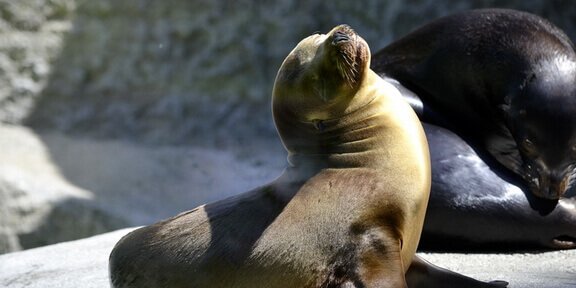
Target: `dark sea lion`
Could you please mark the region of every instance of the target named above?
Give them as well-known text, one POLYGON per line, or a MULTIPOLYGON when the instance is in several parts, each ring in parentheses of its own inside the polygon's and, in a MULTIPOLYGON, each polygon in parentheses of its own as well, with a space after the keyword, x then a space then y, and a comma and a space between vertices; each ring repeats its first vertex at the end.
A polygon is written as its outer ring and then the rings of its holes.
POLYGON ((532 193, 538 197, 555 200, 560 198, 573 186, 576 162, 576 56, 572 42, 561 30, 542 18, 525 12, 503 9, 484 9, 465 12, 438 19, 418 29, 386 47, 374 55, 372 67, 378 74, 396 79, 420 98, 421 120, 450 128, 481 152, 485 151, 500 163, 523 178, 528 184, 532 193))
POLYGON ((424 127, 429 144, 432 164, 432 192, 429 203, 422 237, 419 248, 426 250, 448 250, 477 251, 484 250, 503 251, 547 248, 556 249, 576 248, 576 197, 562 198, 557 204, 553 201, 537 198, 530 193, 525 193, 522 179, 506 169, 487 164, 468 143, 449 130, 433 125, 424 123, 424 127))
POLYGON ((504 287, 506 282, 485 283, 430 265, 415 256, 429 196, 430 180, 429 154, 424 133, 416 115, 403 99, 399 92, 369 69, 370 51, 365 41, 346 25, 335 28, 327 34, 316 34, 302 40, 283 62, 276 79, 273 95, 273 113, 276 126, 289 155, 289 166, 277 180, 247 193, 202 206, 153 225, 136 230, 119 241, 110 255, 110 274, 113 287, 347 287, 407 287, 406 281, 412 287, 504 287))

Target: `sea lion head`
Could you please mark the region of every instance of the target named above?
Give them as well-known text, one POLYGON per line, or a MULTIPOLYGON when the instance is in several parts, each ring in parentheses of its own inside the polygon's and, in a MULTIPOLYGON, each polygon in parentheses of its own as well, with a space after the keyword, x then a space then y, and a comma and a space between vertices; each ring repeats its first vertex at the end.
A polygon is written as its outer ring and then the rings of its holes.
POLYGON ((282 140, 289 151, 294 148, 297 142, 305 142, 306 127, 315 127, 319 132, 323 128, 322 121, 339 118, 361 105, 362 99, 355 99, 355 95, 362 83, 370 63, 370 51, 367 43, 348 25, 339 25, 326 34, 314 34, 302 40, 297 45, 285 59, 278 72, 273 89, 273 98, 272 102, 275 124, 282 140), (296 129, 303 133, 293 135, 296 129))
POLYGON ((571 190, 573 185, 576 166, 576 60, 561 57, 543 62, 528 78, 519 95, 511 100, 509 114, 509 120, 513 136, 518 148, 520 162, 517 166, 518 174, 523 175, 529 184, 531 192, 538 197, 555 200, 561 197, 571 190))

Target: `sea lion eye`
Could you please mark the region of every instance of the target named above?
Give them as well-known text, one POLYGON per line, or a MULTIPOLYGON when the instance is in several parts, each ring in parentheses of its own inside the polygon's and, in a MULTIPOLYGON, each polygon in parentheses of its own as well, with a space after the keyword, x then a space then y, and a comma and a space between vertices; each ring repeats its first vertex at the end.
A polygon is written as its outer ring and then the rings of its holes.
POLYGON ((535 156, 536 152, 536 149, 533 143, 533 142, 528 139, 524 139, 521 143, 520 148, 527 156, 535 156))
POLYGON ((315 119, 312 121, 315 128, 320 131, 323 131, 326 127, 322 120, 319 119, 315 119))

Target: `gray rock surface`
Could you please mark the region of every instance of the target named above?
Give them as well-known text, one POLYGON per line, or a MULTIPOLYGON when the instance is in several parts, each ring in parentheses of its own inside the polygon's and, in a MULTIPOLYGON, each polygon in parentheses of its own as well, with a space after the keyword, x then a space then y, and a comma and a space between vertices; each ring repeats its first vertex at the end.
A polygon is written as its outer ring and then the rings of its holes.
POLYGON ((69 242, 18 252, 0 255, 0 287, 15 288, 31 287, 44 288, 63 288, 67 287, 84 288, 109 287, 107 266, 108 256, 114 244, 131 229, 125 229, 85 239, 69 242))
POLYGON ((35 247, 58 242, 90 236, 128 225, 128 221, 122 221, 113 214, 106 212, 106 208, 91 200, 94 196, 91 192, 70 183, 63 176, 58 168, 51 160, 48 152, 40 138, 28 129, 0 125, 0 171, 0 253, 35 247))
POLYGON ((35 102, 40 96, 48 81, 53 61, 58 57, 64 42, 64 37, 69 32, 71 25, 71 19, 76 7, 76 0, 26 0, 20 1, 0 0, 0 122, 11 123, 20 123, 26 119, 35 106, 35 102))
MULTIPOLYGON (((109 253, 116 242, 132 229, 121 230, 81 240, 69 242, 18 252, 0 255, 0 287, 17 288, 96 288, 109 287, 107 266, 109 253)), ((420 254, 426 259, 436 264, 481 280, 492 280, 499 279, 509 281, 509 288, 571 288, 576 286, 576 250, 523 254, 420 254)))
POLYGON ((255 142, 253 148, 260 153, 256 155, 245 155, 238 149, 231 151, 203 148, 163 146, 144 146, 122 141, 98 141, 74 138, 55 133, 37 134, 29 129, 17 126, 0 125, 0 212, 0 253, 30 248, 93 235, 128 226, 148 224, 201 204, 242 192, 265 183, 280 174, 285 161, 279 143, 271 143, 272 149, 255 142))

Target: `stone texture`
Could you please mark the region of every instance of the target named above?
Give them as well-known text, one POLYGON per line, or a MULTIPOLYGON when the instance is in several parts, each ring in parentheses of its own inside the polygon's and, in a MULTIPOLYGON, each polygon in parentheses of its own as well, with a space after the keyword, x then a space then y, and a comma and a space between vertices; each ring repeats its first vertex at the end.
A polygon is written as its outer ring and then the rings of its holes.
POLYGON ((99 1, 79 1, 68 34, 62 40, 60 52, 50 69, 51 73, 43 90, 38 93, 40 100, 31 112, 29 121, 34 127, 105 138, 120 138, 149 143, 196 144, 223 145, 229 143, 245 145, 254 137, 275 138, 274 128, 270 119, 269 98, 276 72, 282 60, 300 39, 316 31, 325 32, 336 24, 348 23, 364 36, 373 49, 377 49, 419 25, 445 14, 475 7, 512 7, 533 12, 549 18, 574 36, 574 22, 576 2, 564 1, 476 0, 467 2, 418 0, 303 1, 299 0, 269 2, 256 0, 224 1, 183 1, 179 0, 157 1, 142 0, 126 1, 103 0, 99 1))
POLYGON ((267 143, 256 150, 261 152, 257 155, 203 148, 161 146, 157 147, 144 146, 122 141, 99 141, 71 138, 57 133, 37 134, 28 128, 0 125, 0 212, 0 253, 36 247, 68 240, 81 238, 128 226, 148 224, 211 201, 236 194, 263 184, 279 175, 285 161, 279 143, 267 143))
POLYGON ((68 32, 71 26, 71 17, 77 3, 73 0, 28 0, 22 1, 0 0, 0 121, 7 123, 20 123, 26 119, 35 106, 35 102, 40 96, 47 83, 53 60, 58 56, 64 42, 64 37, 68 32))
MULTIPOLYGON (((18 252, 0 255, 0 287, 21 288, 94 288, 109 287, 108 272, 108 257, 114 244, 132 229, 125 229, 85 239, 18 252)), ((510 288, 572 288, 576 282, 576 250, 565 251, 519 254, 421 254, 424 258, 438 265, 485 281, 498 279, 508 281, 510 288)))
POLYGON ((0 209, 0 253, 35 247, 58 242, 85 237, 119 228, 129 224, 105 213, 103 207, 92 201, 91 192, 71 184, 63 177, 58 168, 52 162, 47 150, 40 139, 29 130, 16 127, 0 127, 0 152, 0 209))
POLYGON ((114 244, 131 229, 125 229, 86 239, 33 249, 25 251, 0 255, 0 287, 21 288, 25 287, 30 288, 36 287, 40 288, 64 288, 68 287, 97 288, 109 287, 108 274, 108 256, 114 244))

